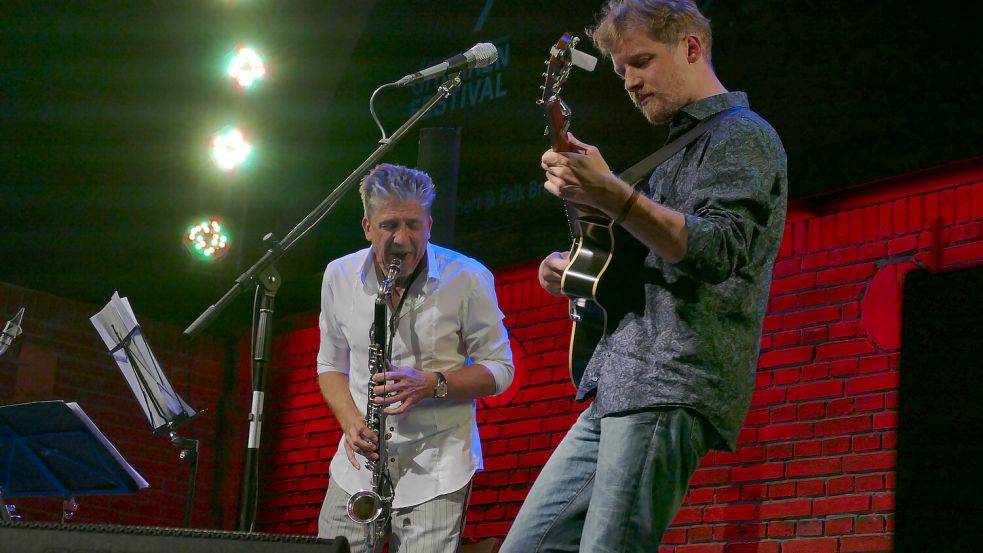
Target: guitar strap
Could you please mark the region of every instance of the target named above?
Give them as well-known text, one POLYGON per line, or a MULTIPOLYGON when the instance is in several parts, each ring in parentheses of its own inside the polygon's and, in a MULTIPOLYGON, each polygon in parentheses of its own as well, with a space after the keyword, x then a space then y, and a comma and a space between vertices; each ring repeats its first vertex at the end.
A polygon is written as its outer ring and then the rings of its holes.
POLYGON ((720 112, 702 121, 691 129, 634 165, 622 172, 618 177, 635 188, 646 177, 654 171, 656 167, 668 159, 724 120, 726 115, 740 111, 744 107, 736 106, 720 112))

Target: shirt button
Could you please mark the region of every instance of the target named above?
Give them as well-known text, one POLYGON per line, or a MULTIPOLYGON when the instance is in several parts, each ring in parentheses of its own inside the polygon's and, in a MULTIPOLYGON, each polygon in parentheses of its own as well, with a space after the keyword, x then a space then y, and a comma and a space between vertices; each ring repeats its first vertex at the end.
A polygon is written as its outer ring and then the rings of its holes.
POLYGON ((393 457, 389 459, 390 463, 395 463, 397 459, 394 457, 393 457))
POLYGON ((394 431, 394 427, 390 427, 389 429, 391 432, 394 431))

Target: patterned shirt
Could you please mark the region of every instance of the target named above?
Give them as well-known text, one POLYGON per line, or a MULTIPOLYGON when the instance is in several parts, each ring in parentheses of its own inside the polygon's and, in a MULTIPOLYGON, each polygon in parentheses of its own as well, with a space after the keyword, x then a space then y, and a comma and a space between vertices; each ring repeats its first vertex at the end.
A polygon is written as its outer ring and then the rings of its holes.
MULTIPOLYGON (((649 251, 637 279, 644 288, 644 309, 638 308, 611 324, 614 328, 598 345, 586 369, 577 397, 582 402, 593 396, 592 416, 598 417, 666 406, 681 406, 696 410, 714 427, 722 441, 715 446, 735 450, 737 437, 749 409, 772 270, 783 232, 787 198, 787 159, 778 135, 766 121, 749 109, 739 109, 658 167, 648 181, 647 195, 657 202, 684 214, 688 238, 685 259, 673 265, 649 251)), ((668 126, 671 141, 704 119, 735 106, 748 108, 746 93, 731 92, 694 101, 678 112, 668 126)))

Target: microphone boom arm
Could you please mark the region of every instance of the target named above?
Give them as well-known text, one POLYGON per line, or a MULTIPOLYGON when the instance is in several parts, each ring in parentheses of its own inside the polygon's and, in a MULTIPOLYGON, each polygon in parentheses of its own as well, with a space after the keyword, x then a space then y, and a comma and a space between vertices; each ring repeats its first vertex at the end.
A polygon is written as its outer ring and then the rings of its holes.
POLYGON ((318 205, 299 222, 279 243, 275 243, 256 263, 236 279, 235 284, 219 301, 209 307, 190 325, 184 330, 184 334, 193 338, 209 325, 228 304, 243 291, 250 281, 256 281, 259 275, 290 249, 292 245, 325 217, 372 166, 387 153, 440 101, 448 97, 462 82, 458 72, 438 88, 437 92, 391 136, 381 141, 381 145, 318 205))

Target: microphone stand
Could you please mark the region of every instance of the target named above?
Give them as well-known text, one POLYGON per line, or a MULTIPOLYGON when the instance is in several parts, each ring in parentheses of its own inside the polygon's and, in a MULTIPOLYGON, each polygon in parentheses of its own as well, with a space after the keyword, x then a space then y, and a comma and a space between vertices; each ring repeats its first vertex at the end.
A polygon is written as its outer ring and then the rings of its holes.
POLYGON ((193 339, 220 314, 250 283, 254 283, 262 299, 256 324, 251 330, 254 347, 252 362, 253 389, 251 411, 249 415, 249 436, 244 460, 237 527, 239 531, 252 532, 255 524, 258 484, 258 453, 263 415, 265 380, 265 370, 269 356, 275 295, 281 279, 274 265, 297 241, 334 209, 344 195, 417 123, 440 101, 450 96, 451 92, 461 84, 460 74, 456 73, 439 87, 436 93, 391 136, 380 140, 380 146, 318 205, 309 213, 279 242, 269 233, 264 239, 269 247, 267 252, 251 267, 237 278, 234 285, 217 302, 206 309, 183 333, 193 339))

